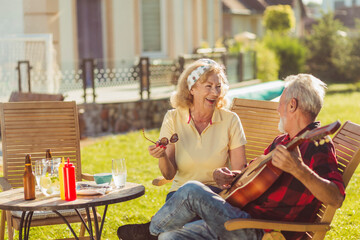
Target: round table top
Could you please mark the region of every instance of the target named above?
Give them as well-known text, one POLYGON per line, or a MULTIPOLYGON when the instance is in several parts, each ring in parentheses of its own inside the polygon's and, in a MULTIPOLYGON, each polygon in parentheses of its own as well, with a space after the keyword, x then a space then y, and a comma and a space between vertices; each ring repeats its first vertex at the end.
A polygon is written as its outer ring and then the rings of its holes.
POLYGON ((36 192, 36 199, 32 200, 24 200, 24 193, 23 188, 19 188, 13 189, 6 191, 0 193, 0 209, 4 210, 21 211, 39 211, 54 210, 75 209, 88 207, 92 207, 117 203, 126 201, 137 198, 145 194, 145 189, 143 185, 134 183, 126 182, 125 187, 120 189, 115 189, 104 195, 82 196, 78 195, 76 200, 72 201, 61 200, 59 196, 52 196, 48 197, 39 192, 36 192))

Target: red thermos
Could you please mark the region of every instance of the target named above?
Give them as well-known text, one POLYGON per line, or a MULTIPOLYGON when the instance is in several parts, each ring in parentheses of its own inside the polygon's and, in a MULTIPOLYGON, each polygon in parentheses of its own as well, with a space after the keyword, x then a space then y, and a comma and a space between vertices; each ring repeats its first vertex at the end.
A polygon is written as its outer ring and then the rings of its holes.
POLYGON ((73 164, 71 163, 70 162, 69 158, 67 158, 67 163, 65 163, 63 171, 64 176, 65 200, 67 201, 71 201, 76 200, 76 187, 75 172, 75 168, 73 164))

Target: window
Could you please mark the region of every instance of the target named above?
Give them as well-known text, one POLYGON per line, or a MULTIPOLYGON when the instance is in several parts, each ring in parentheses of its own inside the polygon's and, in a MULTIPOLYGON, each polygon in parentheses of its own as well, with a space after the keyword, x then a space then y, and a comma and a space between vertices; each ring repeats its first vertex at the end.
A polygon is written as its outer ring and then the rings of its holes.
POLYGON ((164 49, 164 33, 163 28, 164 30, 163 23, 164 21, 161 9, 162 9, 163 0, 142 0, 141 5, 141 23, 142 29, 141 27, 142 35, 142 51, 145 55, 154 54, 162 54, 164 49))
POLYGON ((343 0, 336 0, 334 3, 334 8, 337 9, 345 7, 345 4, 343 0))

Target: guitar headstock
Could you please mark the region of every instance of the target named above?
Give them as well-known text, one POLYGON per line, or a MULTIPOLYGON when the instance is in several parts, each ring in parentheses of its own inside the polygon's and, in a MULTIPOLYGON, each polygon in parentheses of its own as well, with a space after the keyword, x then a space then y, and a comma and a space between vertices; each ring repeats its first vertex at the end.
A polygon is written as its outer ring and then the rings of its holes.
POLYGON ((316 142, 315 145, 318 146, 319 144, 322 145, 326 142, 330 142, 330 137, 327 135, 335 133, 338 130, 341 125, 340 121, 337 120, 337 121, 325 126, 311 130, 308 130, 299 136, 294 138, 288 145, 287 148, 291 150, 304 141, 307 140, 316 142))
POLYGON ((331 139, 327 134, 326 136, 322 138, 319 140, 313 140, 316 147, 320 145, 322 145, 326 142, 327 143, 331 141, 331 139))

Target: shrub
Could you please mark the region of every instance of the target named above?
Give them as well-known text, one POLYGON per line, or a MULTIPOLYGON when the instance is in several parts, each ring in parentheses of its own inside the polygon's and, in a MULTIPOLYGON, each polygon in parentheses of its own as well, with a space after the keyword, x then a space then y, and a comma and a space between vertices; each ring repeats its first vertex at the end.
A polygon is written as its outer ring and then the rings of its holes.
POLYGON ((240 42, 233 39, 228 41, 229 45, 228 46, 228 52, 231 54, 237 54, 243 50, 243 44, 240 42))
POLYGON ((275 53, 271 50, 265 46, 266 45, 262 42, 257 42, 255 46, 256 56, 257 78, 262 80, 265 81, 277 80, 279 75, 279 63, 275 53))
POLYGON ((307 51, 305 46, 301 43, 299 39, 288 36, 277 34, 267 34, 264 39, 265 45, 269 48, 274 51, 278 59, 280 67, 279 70, 279 78, 284 78, 289 75, 293 74, 297 74, 304 71, 305 64, 306 60, 306 53, 307 51))

